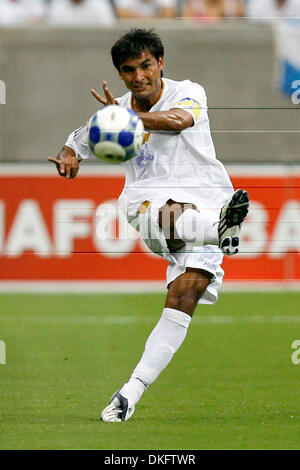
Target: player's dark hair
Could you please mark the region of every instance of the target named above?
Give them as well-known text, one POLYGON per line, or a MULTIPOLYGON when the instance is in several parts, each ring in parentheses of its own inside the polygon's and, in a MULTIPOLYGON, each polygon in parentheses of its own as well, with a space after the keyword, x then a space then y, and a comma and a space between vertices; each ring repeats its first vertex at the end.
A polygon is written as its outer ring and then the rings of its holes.
POLYGON ((119 72, 121 64, 130 58, 138 58, 144 50, 148 49, 156 59, 158 61, 159 58, 164 56, 164 47, 160 38, 157 34, 153 32, 153 29, 149 30, 143 29, 131 29, 128 33, 122 36, 113 46, 111 50, 112 60, 114 65, 119 72))

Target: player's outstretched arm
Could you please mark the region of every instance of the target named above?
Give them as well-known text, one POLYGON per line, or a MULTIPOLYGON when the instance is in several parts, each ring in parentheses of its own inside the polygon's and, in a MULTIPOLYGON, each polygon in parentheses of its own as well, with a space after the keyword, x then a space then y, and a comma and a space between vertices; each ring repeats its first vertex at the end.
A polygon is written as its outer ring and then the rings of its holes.
POLYGON ((77 158, 73 149, 67 146, 64 146, 55 159, 49 156, 48 161, 55 163, 57 168, 58 173, 62 176, 70 179, 75 178, 79 170, 79 161, 77 158))
POLYGON ((109 89, 106 81, 104 81, 103 84, 103 89, 105 96, 106 97, 104 97, 99 94, 93 89, 91 91, 92 95, 101 103, 105 106, 114 104, 118 104, 113 95, 109 89))
POLYGON ((180 132, 189 127, 191 127, 194 125, 194 121, 192 115, 188 112, 182 109, 177 108, 173 108, 166 111, 142 112, 138 112, 139 115, 143 122, 145 129, 151 131, 159 131, 180 132))

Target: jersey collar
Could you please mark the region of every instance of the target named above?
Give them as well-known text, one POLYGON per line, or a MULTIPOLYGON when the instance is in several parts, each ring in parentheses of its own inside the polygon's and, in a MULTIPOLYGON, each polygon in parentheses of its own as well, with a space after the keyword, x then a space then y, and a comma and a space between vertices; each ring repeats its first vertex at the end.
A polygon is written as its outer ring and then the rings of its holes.
MULTIPOLYGON (((150 111, 157 105, 161 98, 165 89, 165 82, 163 78, 162 79, 162 84, 159 96, 158 95, 158 100, 153 105, 150 111)), ((134 110, 133 101, 133 97, 131 93, 131 97, 130 101, 131 105, 131 109, 134 110)))

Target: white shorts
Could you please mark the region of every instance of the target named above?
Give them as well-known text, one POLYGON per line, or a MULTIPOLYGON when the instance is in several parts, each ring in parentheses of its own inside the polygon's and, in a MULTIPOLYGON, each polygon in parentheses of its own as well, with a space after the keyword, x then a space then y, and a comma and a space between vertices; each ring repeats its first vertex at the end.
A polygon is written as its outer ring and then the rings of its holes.
POLYGON ((161 256, 169 262, 166 275, 168 285, 178 277, 185 272, 187 267, 202 269, 211 273, 213 277, 209 285, 199 300, 199 304, 214 304, 218 299, 218 291, 222 283, 224 272, 221 266, 223 259, 223 254, 219 247, 212 245, 198 246, 186 245, 181 249, 175 252, 170 253, 165 237, 159 226, 158 212, 164 203, 160 200, 152 201, 147 210, 143 214, 139 214, 138 217, 130 221, 135 228, 139 231, 144 242, 151 251, 161 256))
POLYGON ((172 254, 175 260, 168 265, 166 274, 167 280, 167 286, 178 277, 185 272, 188 267, 193 268, 202 269, 211 273, 213 277, 210 283, 198 302, 200 304, 214 304, 218 299, 218 291, 222 283, 224 272, 221 266, 223 259, 223 254, 219 247, 212 245, 207 245, 199 247, 197 246, 190 246, 186 245, 186 246, 172 254))

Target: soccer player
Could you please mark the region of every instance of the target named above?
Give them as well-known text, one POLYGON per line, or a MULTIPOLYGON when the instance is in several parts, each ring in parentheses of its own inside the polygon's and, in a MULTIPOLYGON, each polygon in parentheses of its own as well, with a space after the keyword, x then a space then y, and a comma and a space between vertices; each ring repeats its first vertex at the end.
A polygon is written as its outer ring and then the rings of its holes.
MULTIPOLYGON (((128 381, 115 393, 100 415, 103 422, 119 422, 128 420, 132 415, 141 396, 168 364, 184 340, 197 303, 209 304, 216 303, 224 272, 221 267, 224 253, 229 255, 237 253, 238 249, 241 225, 247 215, 249 203, 247 191, 240 189, 234 192, 231 182, 221 162, 217 160, 210 132, 205 91, 202 86, 187 80, 179 81, 163 78, 164 60, 164 49, 160 37, 151 30, 135 29, 121 37, 111 49, 113 63, 129 91, 120 98, 115 99, 106 82, 103 82, 103 96, 92 90, 92 94, 102 105, 117 104, 135 110, 142 120, 146 131, 145 140, 137 156, 123 164, 126 171, 126 182, 119 201, 130 223, 141 232, 141 236, 152 251, 159 254, 169 261, 167 272, 167 283, 168 291, 162 315, 147 341, 141 358, 128 381)), ((48 159, 56 164, 59 174, 67 178, 75 177, 79 168, 79 161, 92 155, 87 143, 88 125, 86 124, 69 135, 64 147, 57 157, 48 159)))

